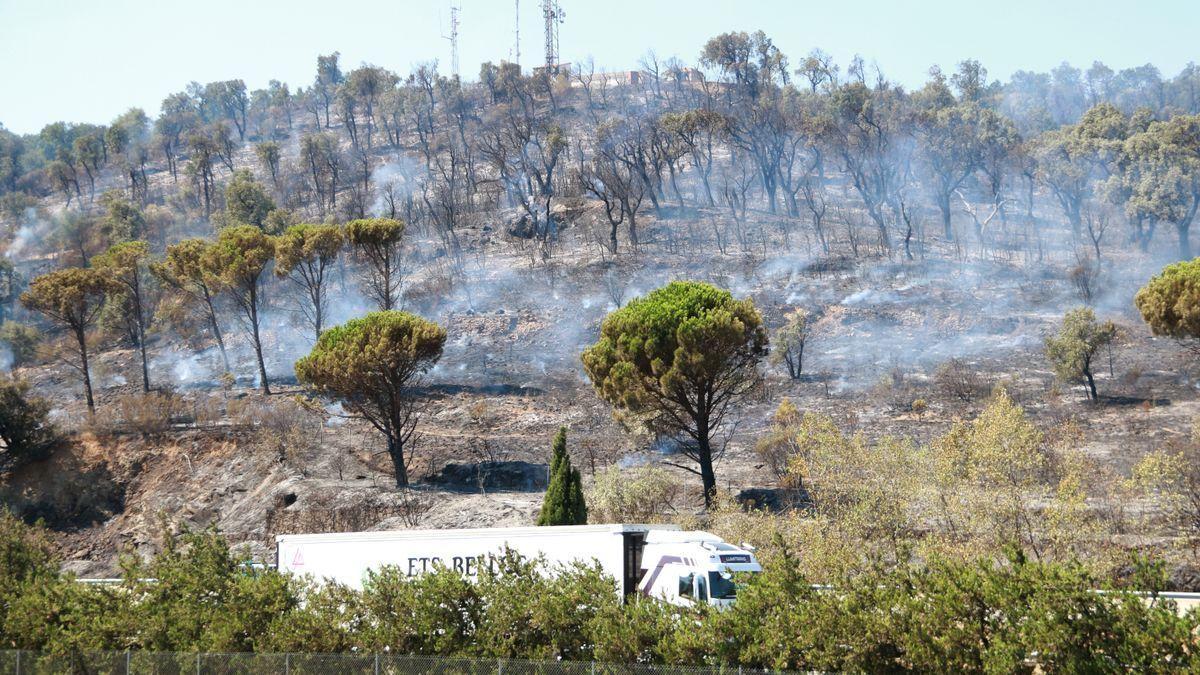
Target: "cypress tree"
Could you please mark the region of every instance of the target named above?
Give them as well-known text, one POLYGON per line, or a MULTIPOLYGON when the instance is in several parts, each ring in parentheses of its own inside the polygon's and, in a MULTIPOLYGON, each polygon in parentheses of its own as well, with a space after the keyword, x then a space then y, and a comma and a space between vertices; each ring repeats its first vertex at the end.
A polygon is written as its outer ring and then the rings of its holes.
POLYGON ((550 468, 550 478, 538 522, 538 526, 569 525, 587 524, 587 512, 583 494, 580 473, 572 467, 566 444, 566 429, 562 426, 556 435, 553 444, 550 468))

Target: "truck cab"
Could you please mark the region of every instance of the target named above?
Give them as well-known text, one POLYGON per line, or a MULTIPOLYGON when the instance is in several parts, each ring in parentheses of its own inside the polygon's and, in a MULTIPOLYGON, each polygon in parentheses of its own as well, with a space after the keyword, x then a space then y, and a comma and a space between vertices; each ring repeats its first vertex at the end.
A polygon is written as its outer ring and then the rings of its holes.
POLYGON ((740 573, 758 573, 763 569, 750 550, 732 545, 709 533, 692 531, 665 531, 651 530, 647 535, 642 553, 640 591, 645 594, 676 605, 705 604, 721 607, 733 604, 737 591, 736 576, 740 573))

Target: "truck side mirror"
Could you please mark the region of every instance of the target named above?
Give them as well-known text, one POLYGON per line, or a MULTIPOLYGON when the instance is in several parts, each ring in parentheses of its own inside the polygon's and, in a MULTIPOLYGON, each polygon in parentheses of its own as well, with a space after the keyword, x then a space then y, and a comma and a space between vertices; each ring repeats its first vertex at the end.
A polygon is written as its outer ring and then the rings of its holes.
POLYGON ((702 575, 698 575, 696 578, 696 597, 699 602, 704 603, 708 603, 708 598, 707 579, 702 575))

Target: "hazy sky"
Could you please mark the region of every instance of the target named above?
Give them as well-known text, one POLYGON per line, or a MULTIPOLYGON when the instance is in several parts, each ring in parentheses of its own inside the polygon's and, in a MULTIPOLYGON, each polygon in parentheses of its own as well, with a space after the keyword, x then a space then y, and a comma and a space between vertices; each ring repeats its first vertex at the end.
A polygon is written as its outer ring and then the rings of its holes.
MULTIPOLYGON (((414 63, 437 59, 443 72, 449 72, 449 0, 286 0, 0 0, 0 123, 16 132, 34 132, 53 120, 105 123, 131 106, 141 106, 154 117, 164 96, 196 81, 242 78, 252 90, 278 78, 293 87, 311 82, 317 54, 340 51, 344 71, 367 61, 405 74, 414 63)), ((834 0, 561 0, 566 17, 561 29, 562 60, 575 62, 591 54, 597 64, 613 69, 632 68, 647 50, 693 62, 706 39, 723 31, 764 29, 794 64, 813 47, 825 48, 843 67, 855 53, 879 64, 886 75, 911 87, 920 84, 932 63, 948 70, 965 57, 981 60, 993 78, 1006 79, 1014 70, 1048 70, 1064 60, 1085 67, 1098 58, 1115 69, 1150 63, 1172 76, 1189 61, 1199 59, 1200 0, 1087 1, 1031 0, 974 1, 834 0)), ((475 79, 481 61, 512 59, 514 0, 461 0, 460 57, 464 79, 475 79)), ((540 1, 521 0, 521 62, 528 67, 542 60, 540 1)))

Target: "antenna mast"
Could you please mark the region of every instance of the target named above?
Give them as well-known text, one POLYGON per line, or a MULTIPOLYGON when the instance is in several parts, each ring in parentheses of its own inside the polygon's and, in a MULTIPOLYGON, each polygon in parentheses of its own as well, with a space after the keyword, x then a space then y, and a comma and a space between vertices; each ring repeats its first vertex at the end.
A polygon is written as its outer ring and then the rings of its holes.
POLYGON ((519 73, 520 61, 520 14, 519 10, 520 4, 520 0, 515 0, 515 40, 514 61, 518 68, 519 73))
POLYGON ((462 7, 452 5, 450 8, 451 17, 450 22, 451 31, 449 36, 443 35, 443 38, 448 39, 451 44, 451 66, 452 74, 457 80, 460 76, 459 65, 458 36, 459 16, 462 7))
POLYGON ((559 56, 559 31, 558 27, 564 20, 565 14, 556 0, 542 0, 542 6, 545 30, 545 65, 547 74, 558 74, 559 56))

